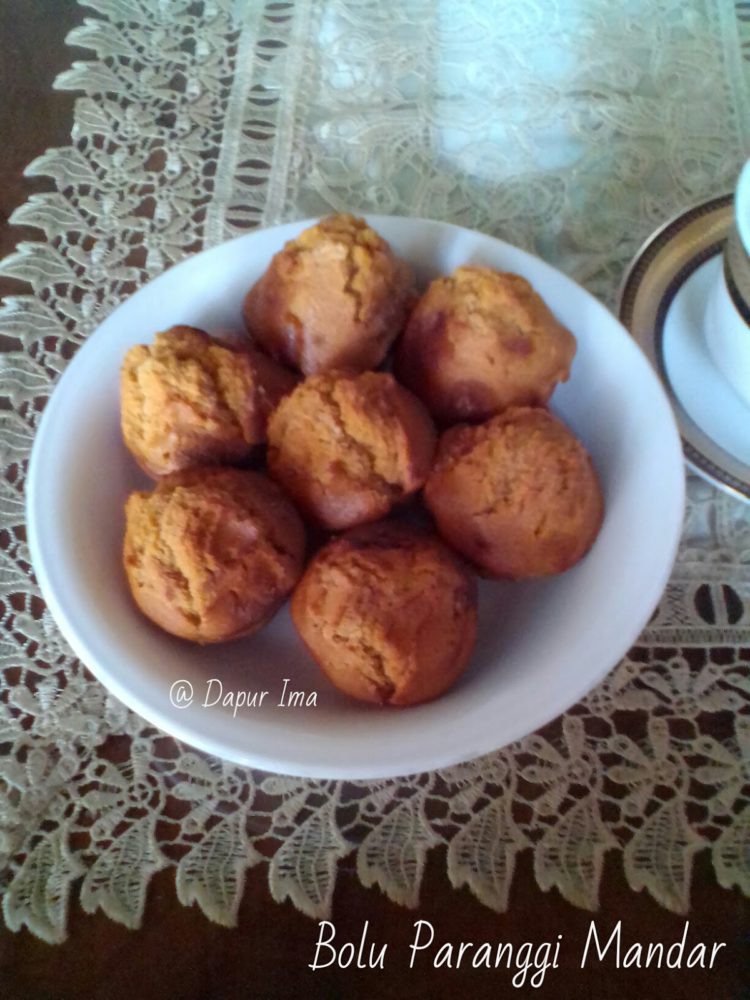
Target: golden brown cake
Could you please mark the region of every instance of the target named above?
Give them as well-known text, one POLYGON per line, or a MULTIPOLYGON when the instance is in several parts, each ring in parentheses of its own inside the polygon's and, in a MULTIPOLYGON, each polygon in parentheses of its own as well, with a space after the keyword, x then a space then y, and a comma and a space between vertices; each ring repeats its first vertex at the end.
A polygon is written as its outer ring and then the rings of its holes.
POLYGON ((268 429, 268 465, 270 474, 281 483, 304 514, 322 527, 337 531, 385 516, 395 504, 421 488, 429 471, 435 447, 435 433, 430 418, 421 403, 389 374, 369 372, 356 375, 330 372, 309 377, 284 399, 270 419, 268 429))
POLYGON ((235 349, 218 343, 201 330, 185 326, 177 326, 156 334, 152 344, 133 347, 127 353, 121 371, 121 424, 125 443, 144 471, 155 477, 198 465, 242 462, 250 457, 257 446, 265 441, 268 416, 284 394, 294 386, 297 378, 257 351, 235 349))
POLYGON ((425 487, 424 498, 443 538, 490 576, 512 578, 547 576, 569 569, 583 557, 594 542, 603 520, 603 498, 598 478, 587 451, 563 423, 543 408, 512 408, 480 425, 460 425, 447 430, 440 439, 435 464, 425 487))
POLYGON ((135 492, 127 499, 124 566, 133 597, 143 613, 168 632, 201 643, 219 642, 254 632, 270 619, 298 581, 304 567, 305 531, 297 512, 278 486, 261 474, 236 469, 208 467, 182 471, 161 479, 151 493, 135 492))
POLYGON ((567 380, 576 345, 574 337, 556 319, 525 278, 484 267, 466 266, 458 268, 452 275, 435 279, 414 309, 396 351, 394 370, 399 380, 421 398, 433 416, 443 425, 465 420, 480 421, 513 405, 545 405, 558 382, 567 380))
POLYGON ((309 374, 332 369, 366 370, 379 366, 392 342, 401 331, 415 296, 413 275, 408 265, 393 254, 388 244, 362 220, 347 214, 329 217, 303 232, 274 256, 268 269, 246 295, 243 311, 248 330, 258 345, 279 361, 309 374))
POLYGON ((384 705, 405 706, 433 699, 447 690, 456 681, 468 663, 476 639, 477 599, 475 580, 453 554, 431 534, 386 521, 354 529, 326 545, 312 560, 292 598, 292 619, 310 653, 336 688, 355 698, 384 705))

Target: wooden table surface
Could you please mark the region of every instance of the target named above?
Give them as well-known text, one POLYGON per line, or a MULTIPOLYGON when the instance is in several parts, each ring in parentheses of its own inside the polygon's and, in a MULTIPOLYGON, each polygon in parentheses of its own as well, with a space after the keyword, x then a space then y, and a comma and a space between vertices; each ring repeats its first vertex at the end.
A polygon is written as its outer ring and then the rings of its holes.
MULTIPOLYGON (((600 1000, 612 998, 737 1000, 750 994, 748 959, 749 904, 738 892, 718 889, 706 852, 696 857, 691 911, 685 917, 666 912, 647 895, 629 890, 615 855, 606 863, 599 911, 595 915, 570 906, 556 892, 542 893, 535 883, 528 854, 521 859, 507 914, 497 915, 480 904, 467 890, 453 890, 446 879, 444 853, 437 851, 429 859, 418 911, 396 907, 377 890, 361 887, 350 862, 339 875, 332 916, 339 942, 360 940, 365 921, 369 921, 368 941, 389 945, 384 969, 311 969, 319 926, 289 904, 277 905, 269 896, 265 868, 250 869, 237 929, 230 930, 213 925, 196 909, 177 904, 172 872, 161 872, 151 883, 143 928, 132 932, 101 915, 87 916, 72 902, 67 943, 50 947, 29 933, 0 929, 0 996, 4 998, 108 998, 247 998, 451 997, 470 992, 473 997, 530 996, 600 1000), (433 968, 429 957, 409 969, 409 947, 417 919, 431 921, 439 942, 513 942, 555 942, 562 933, 559 968, 549 970, 540 989, 513 987, 508 969, 433 968), (682 936, 686 918, 690 921, 688 943, 726 941, 712 969, 617 969, 611 959, 580 969, 584 944, 592 918, 602 938, 622 919, 623 943, 673 942, 682 936)), ((45 182, 20 176, 27 163, 46 148, 69 143, 74 95, 52 91, 54 75, 88 53, 64 46, 64 35, 88 13, 71 0, 4 0, 0 5, 0 138, 0 253, 7 254, 18 240, 39 235, 7 226, 7 217, 32 191, 45 189, 45 182)), ((22 289, 0 279, 0 294, 22 289)))

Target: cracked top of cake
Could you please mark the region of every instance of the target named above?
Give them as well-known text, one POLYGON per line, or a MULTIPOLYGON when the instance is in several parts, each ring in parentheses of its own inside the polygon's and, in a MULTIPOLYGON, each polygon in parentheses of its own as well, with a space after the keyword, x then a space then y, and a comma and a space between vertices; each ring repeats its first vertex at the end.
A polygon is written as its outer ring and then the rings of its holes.
POLYGON ((309 377, 278 405, 268 424, 268 466, 271 475, 280 482, 305 514, 327 529, 340 530, 385 516, 396 503, 420 489, 428 475, 434 452, 436 436, 429 416, 421 403, 389 374, 372 372, 357 374, 329 372, 309 377))
POLYGON ((363 221, 348 214, 329 217, 299 235, 274 256, 268 269, 247 294, 242 308, 246 325, 256 343, 278 361, 302 371, 306 375, 332 369, 366 370, 377 367, 402 329, 415 298, 414 279, 410 266, 393 254, 387 242, 363 221))
POLYGON ((564 423, 543 408, 518 407, 509 409, 481 425, 456 425, 441 436, 434 465, 425 487, 424 498, 442 537, 489 576, 512 578, 544 576, 565 571, 580 560, 594 542, 603 519, 603 500, 600 484, 588 452, 564 423))
POLYGON ((229 468, 194 468, 162 478, 152 492, 135 492, 127 499, 124 565, 131 591, 138 606, 150 619, 172 634, 203 643, 221 641, 254 632, 270 619, 296 583, 304 567, 305 531, 299 516, 277 485, 262 474, 229 468))
POLYGON ((461 266, 449 276, 435 278, 415 307, 395 353, 395 372, 399 380, 419 396, 436 419, 444 425, 464 420, 483 420, 513 405, 545 405, 557 384, 567 379, 576 348, 575 338, 555 317, 529 283, 521 276, 478 266, 461 266))
POLYGON ((294 376, 257 351, 236 349, 218 343, 202 330, 187 326, 177 326, 156 334, 152 344, 135 346, 128 351, 121 368, 121 425, 126 445, 144 470, 154 477, 198 465, 240 462, 249 458, 257 445, 265 442, 268 416, 284 394, 290 391, 297 381, 294 376))
POLYGON ((292 618, 310 653, 335 686, 357 699, 386 705, 403 706, 434 699, 450 687, 466 667, 476 639, 477 593, 475 580, 459 560, 434 536, 410 526, 387 521, 356 528, 329 543, 313 558, 292 598, 292 618))

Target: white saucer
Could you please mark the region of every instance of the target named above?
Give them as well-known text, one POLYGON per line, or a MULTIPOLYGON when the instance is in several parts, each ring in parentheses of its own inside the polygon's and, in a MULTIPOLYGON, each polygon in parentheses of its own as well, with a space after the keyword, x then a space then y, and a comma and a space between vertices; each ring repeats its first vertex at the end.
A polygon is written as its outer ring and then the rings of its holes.
POLYGON ((685 457, 691 468, 717 486, 746 501, 750 501, 750 410, 717 368, 709 354, 702 332, 703 317, 709 289, 720 267, 720 253, 732 219, 732 195, 723 196, 685 211, 658 229, 637 254, 623 281, 618 310, 620 319, 643 348, 667 388, 680 428, 685 457))

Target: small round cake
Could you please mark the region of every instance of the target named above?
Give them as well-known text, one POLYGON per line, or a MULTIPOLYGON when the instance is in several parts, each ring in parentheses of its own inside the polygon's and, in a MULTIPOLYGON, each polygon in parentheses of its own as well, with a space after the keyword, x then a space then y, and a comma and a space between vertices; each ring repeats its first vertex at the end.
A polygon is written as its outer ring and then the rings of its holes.
POLYGON ((361 371, 377 367, 403 326, 415 297, 413 273, 407 264, 395 256, 386 242, 362 220, 346 214, 329 217, 303 232, 274 256, 268 269, 247 294, 243 308, 246 327, 257 344, 277 360, 308 374, 334 369, 361 371))
POLYGON ((567 379, 576 347, 575 337, 554 318, 553 314, 524 278, 485 267, 467 266, 459 267, 452 275, 435 279, 414 309, 396 351, 394 370, 399 380, 421 398, 437 421, 444 425, 462 421, 482 421, 512 405, 545 405, 557 384, 567 379))
POLYGON ((501 578, 539 577, 559 573, 575 565, 591 547, 603 522, 603 500, 599 480, 588 453, 564 423, 542 408, 512 408, 480 425, 460 425, 447 430, 440 439, 436 460, 424 490, 425 501, 443 538, 489 576, 501 578))
POLYGON ((268 427, 268 466, 270 474, 284 487, 303 513, 317 524, 330 530, 340 530, 384 517, 393 506, 421 488, 429 472, 437 438, 430 418, 421 403, 389 374, 370 372, 359 374, 328 372, 309 377, 283 400, 270 419, 268 427))
POLYGON ((309 651, 334 686, 354 698, 383 705, 406 706, 433 699, 446 691, 458 679, 468 662, 476 640, 477 606, 476 581, 454 555, 433 536, 413 528, 385 521, 355 529, 328 543, 312 560, 292 597, 292 620, 309 651))
POLYGON ((291 591, 304 569, 305 531, 298 514, 277 485, 261 474, 236 469, 210 467, 187 470, 162 478, 151 493, 135 492, 127 499, 124 567, 135 602, 144 614, 168 633, 201 643, 219 642, 250 634, 268 622, 291 591))
POLYGON ((125 443, 145 472, 156 477, 198 465, 245 462, 265 439, 268 416, 283 396, 293 388, 297 378, 255 350, 238 350, 216 342, 204 331, 189 326, 176 326, 156 334, 152 344, 133 347, 128 351, 121 369, 121 424, 125 443))

